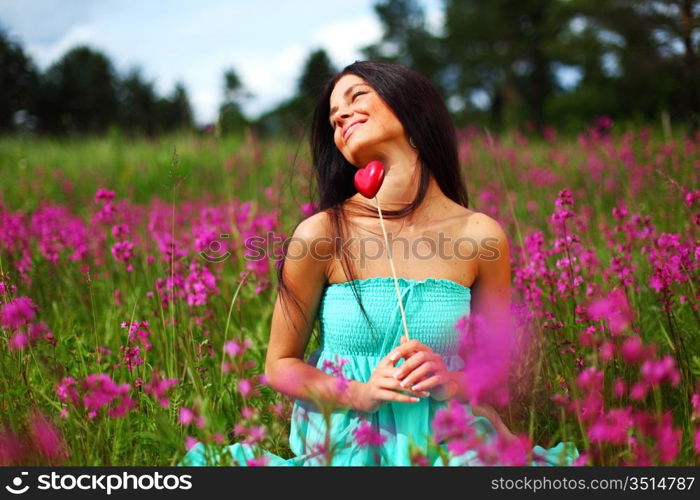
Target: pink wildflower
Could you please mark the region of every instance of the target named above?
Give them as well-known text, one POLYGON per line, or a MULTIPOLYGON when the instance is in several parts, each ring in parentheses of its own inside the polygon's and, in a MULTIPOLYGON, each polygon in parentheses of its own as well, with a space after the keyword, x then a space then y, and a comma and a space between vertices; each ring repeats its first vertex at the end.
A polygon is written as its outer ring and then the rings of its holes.
POLYGON ((641 338, 637 336, 632 336, 623 343, 620 350, 623 358, 625 361, 632 364, 637 363, 643 360, 645 356, 645 350, 641 338))
POLYGON ((179 382, 177 378, 162 379, 157 371, 153 370, 151 377, 151 382, 145 385, 144 389, 146 393, 152 395, 152 397, 158 401, 161 407, 168 408, 169 404, 169 400, 166 393, 179 382))
POLYGON ((23 448, 22 443, 16 435, 7 427, 0 428, 0 465, 20 465, 23 454, 23 448))
POLYGON ((597 321, 602 318, 606 319, 613 335, 619 334, 626 329, 633 319, 633 314, 630 306, 624 291, 619 288, 610 292, 605 298, 594 301, 587 308, 588 314, 593 321, 597 321))
POLYGON ((242 379, 238 381, 237 389, 239 393, 245 398, 247 398, 253 395, 255 391, 254 387, 250 380, 246 379, 242 379))
POLYGON ((674 387, 678 385, 680 381, 680 374, 675 367, 675 361, 671 355, 667 355, 660 360, 648 360, 643 363, 641 369, 641 374, 645 382, 653 387, 659 385, 664 381, 668 381, 674 387))
POLYGON ((126 240, 125 240, 117 242, 113 245, 111 251, 113 256, 115 260, 127 263, 134 255, 134 244, 126 240))
POLYGON ((120 350, 122 354, 123 363, 129 371, 140 365, 144 363, 144 359, 140 357, 140 346, 120 346, 120 350))
POLYGON ((312 203, 306 203, 301 205, 301 210, 304 217, 305 218, 306 218, 312 215, 316 212, 318 211, 318 207, 316 203, 310 202, 312 203))
POLYGON ((102 188, 99 188, 96 193, 95 196, 95 201, 99 203, 101 202, 113 200, 115 196, 115 192, 114 191, 110 191, 102 188))
POLYGON ((0 311, 0 325, 11 330, 17 329, 30 323, 35 317, 38 308, 29 297, 18 297, 4 304, 0 311))
POLYGON ((386 437, 381 434, 379 430, 374 428, 369 422, 363 421, 360 425, 353 430, 353 436, 357 445, 362 448, 376 446, 381 446, 386 441, 386 437))
POLYGON ((33 418, 30 424, 30 428, 33 441, 35 447, 42 457, 51 463, 55 463, 64 460, 67 456, 63 439, 59 431, 54 424, 42 415, 37 413, 33 418))
POLYGON ((432 422, 434 439, 439 443, 450 440, 460 438, 469 433, 469 427, 473 419, 472 415, 467 414, 465 407, 454 400, 450 400, 447 406, 438 410, 432 422))
POLYGON ((22 350, 29 345, 27 335, 21 332, 17 332, 11 336, 8 340, 8 348, 11 350, 22 350))
POLYGON ((509 384, 509 377, 515 352, 515 340, 510 318, 501 318, 498 324, 485 325, 485 315, 475 313, 462 322, 456 322, 455 327, 460 329, 460 355, 464 361, 461 375, 466 393, 465 395, 474 406, 483 402, 500 406, 506 405, 510 397, 509 384))
POLYGON ((194 419, 194 412, 190 408, 186 407, 181 407, 179 411, 179 423, 182 425, 187 425, 191 423, 194 419))
POLYGON ((202 428, 205 426, 205 418, 192 409, 182 406, 179 411, 179 423, 182 425, 188 425, 194 423, 197 427, 202 428))
POLYGON ((242 343, 234 340, 227 341, 224 345, 224 350, 229 356, 234 357, 241 355, 245 352, 247 348, 251 347, 253 345, 251 339, 245 339, 242 343))
POLYGON ((260 455, 262 456, 252 458, 247 460, 246 462, 248 466, 252 467, 257 466, 267 466, 269 463, 269 458, 264 455, 260 455))
POLYGON ((588 428, 588 436, 592 442, 609 442, 615 444, 624 444, 626 440, 628 430, 632 426, 633 422, 631 415, 631 407, 621 409, 613 409, 603 416, 594 421, 592 425, 588 428))
POLYGON ((71 403, 75 405, 80 401, 80 396, 76 388, 76 382, 74 378, 69 376, 62 379, 60 384, 56 387, 55 391, 58 396, 60 401, 64 403, 71 403))
POLYGON ((251 445, 258 443, 265 439, 266 433, 264 426, 253 426, 248 429, 248 436, 245 442, 251 445))
POLYGON ((642 382, 637 382, 631 387, 630 392, 630 399, 639 401, 646 397, 649 387, 646 383, 642 382))
POLYGON ((185 280, 184 285, 187 303, 191 306, 204 305, 210 296, 219 293, 216 283, 216 277, 211 273, 207 267, 200 265, 197 261, 193 260, 189 266, 190 272, 185 280))
POLYGON ((98 412, 101 408, 110 406, 108 412, 108 416, 112 418, 118 418, 124 416, 129 409, 133 408, 134 402, 128 395, 130 388, 130 384, 117 384, 106 374, 90 374, 82 383, 85 394, 83 397, 83 405, 88 411, 88 418, 92 419, 96 417, 98 412))
POLYGON ((200 442, 197 439, 191 436, 187 436, 184 442, 186 452, 195 446, 200 442))
POLYGON ((336 387, 338 392, 342 392, 349 387, 349 383, 343 373, 343 367, 349 362, 347 358, 340 358, 336 353, 335 361, 328 360, 324 360, 322 367, 324 371, 325 371, 337 378, 336 387))

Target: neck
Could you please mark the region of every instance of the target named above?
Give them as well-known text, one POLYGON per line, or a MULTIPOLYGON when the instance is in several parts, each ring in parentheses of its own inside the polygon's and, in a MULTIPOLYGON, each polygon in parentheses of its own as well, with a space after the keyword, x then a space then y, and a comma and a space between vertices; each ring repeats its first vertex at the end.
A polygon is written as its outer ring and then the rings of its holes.
MULTIPOLYGON (((376 195, 382 210, 399 210, 409 205, 416 197, 420 183, 420 165, 417 152, 412 148, 408 151, 395 151, 391 154, 382 155, 379 159, 384 163, 385 171, 384 181, 376 195)), ((423 202, 415 211, 402 218, 402 224, 410 226, 419 224, 422 219, 427 216, 426 210, 429 200, 444 196, 434 177, 430 174, 428 186, 423 202)), ((368 201, 372 206, 377 207, 377 201, 373 199, 368 201)), ((367 200, 358 193, 358 199, 367 200)))

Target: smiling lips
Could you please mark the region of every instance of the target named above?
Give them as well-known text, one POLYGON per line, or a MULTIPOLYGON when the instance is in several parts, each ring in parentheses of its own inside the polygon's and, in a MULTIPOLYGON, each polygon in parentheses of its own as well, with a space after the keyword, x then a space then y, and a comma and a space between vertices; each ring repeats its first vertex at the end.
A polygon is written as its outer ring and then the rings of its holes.
POLYGON ((360 125, 366 121, 366 119, 362 120, 359 120, 354 122, 347 128, 343 134, 343 138, 344 142, 348 142, 347 141, 350 136, 360 125))

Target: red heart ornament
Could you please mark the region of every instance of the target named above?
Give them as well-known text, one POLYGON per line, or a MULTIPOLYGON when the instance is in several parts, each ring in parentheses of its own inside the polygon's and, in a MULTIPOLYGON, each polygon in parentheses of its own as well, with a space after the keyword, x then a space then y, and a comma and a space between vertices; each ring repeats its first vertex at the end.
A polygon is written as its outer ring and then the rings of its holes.
POLYGON ((380 161, 371 161, 363 168, 357 171, 354 177, 354 184, 358 191, 367 198, 373 198, 381 187, 384 177, 384 164, 380 161))

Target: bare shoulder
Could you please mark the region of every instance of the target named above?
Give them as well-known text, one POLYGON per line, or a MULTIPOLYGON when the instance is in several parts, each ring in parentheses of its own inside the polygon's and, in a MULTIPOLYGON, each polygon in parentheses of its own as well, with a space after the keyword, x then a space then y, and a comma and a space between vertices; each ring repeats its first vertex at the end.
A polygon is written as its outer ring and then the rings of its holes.
POLYGON ((474 274, 480 276, 488 273, 495 268, 505 270, 510 264, 510 251, 509 240, 505 231, 499 222, 485 213, 469 210, 468 215, 464 218, 464 222, 461 226, 461 232, 460 253, 475 257, 474 274))
POLYGON ((329 213, 325 211, 320 211, 299 222, 295 229, 289 245, 288 253, 298 254, 298 252, 303 252, 325 262, 332 256, 333 247, 331 236, 331 217, 329 213))
POLYGON ((502 226, 498 221, 484 213, 472 210, 455 203, 453 208, 448 212, 452 214, 449 218, 458 221, 458 225, 455 228, 459 237, 470 239, 478 243, 483 240, 488 241, 508 242, 507 236, 502 226))
POLYGON ((488 240, 496 242, 499 244, 508 244, 508 238, 501 224, 493 218, 481 212, 471 211, 471 213, 466 219, 466 223, 464 229, 466 235, 474 238, 478 241, 488 240))
POLYGON ((306 241, 312 240, 315 238, 321 238, 330 234, 329 232, 330 226, 330 215, 325 211, 320 211, 306 218, 299 222, 294 231, 294 237, 302 239, 306 241))
POLYGON ((478 255, 476 268, 477 282, 480 286, 485 283, 487 288, 489 283, 507 283, 510 279, 510 249, 508 237, 501 224, 493 218, 481 212, 473 212, 467 221, 465 232, 467 239, 478 248, 474 255, 478 255))

